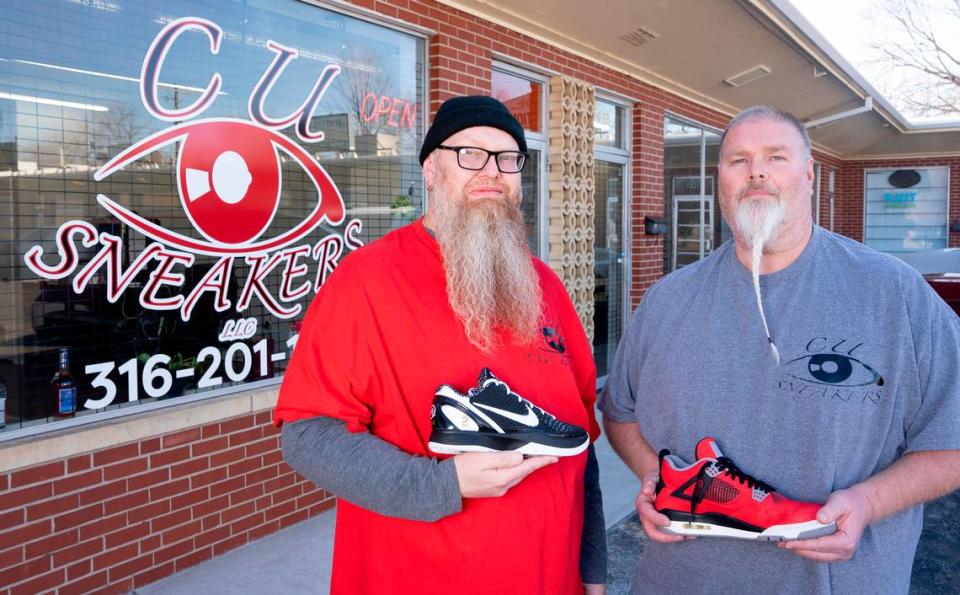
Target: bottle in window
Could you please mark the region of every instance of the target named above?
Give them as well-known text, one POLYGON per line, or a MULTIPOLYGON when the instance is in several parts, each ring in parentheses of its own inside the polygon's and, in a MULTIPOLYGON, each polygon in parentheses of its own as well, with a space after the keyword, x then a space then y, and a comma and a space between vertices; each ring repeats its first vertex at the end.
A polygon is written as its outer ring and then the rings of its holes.
POLYGON ((0 429, 6 428, 6 406, 7 390, 5 385, 2 379, 0 379, 0 429))
POLYGON ((56 406, 55 415, 59 417, 72 417, 76 411, 77 397, 77 391, 76 384, 70 373, 69 366, 69 350, 66 348, 61 348, 59 352, 59 370, 52 380, 56 401, 56 406))

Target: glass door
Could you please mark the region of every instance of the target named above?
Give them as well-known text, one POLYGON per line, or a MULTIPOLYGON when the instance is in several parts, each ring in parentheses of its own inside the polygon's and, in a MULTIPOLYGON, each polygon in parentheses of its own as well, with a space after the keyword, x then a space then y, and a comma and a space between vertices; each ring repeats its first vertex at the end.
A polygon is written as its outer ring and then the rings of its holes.
POLYGON ((627 197, 629 164, 629 128, 628 107, 613 100, 597 98, 594 116, 595 185, 594 242, 594 287, 593 348, 598 378, 605 377, 622 334, 624 323, 629 313, 626 296, 629 270, 626 252, 628 244, 626 222, 630 220, 625 214, 629 208, 627 197))
POLYGON ((673 242, 673 258, 672 269, 676 269, 701 259, 712 251, 714 244, 714 199, 712 195, 708 196, 674 194, 672 214, 673 228, 672 232, 673 242))
POLYGON ((593 347, 598 376, 606 375, 609 363, 617 347, 623 327, 624 281, 623 206, 625 165, 603 161, 596 161, 595 170, 596 186, 595 236, 594 245, 594 328, 593 347))

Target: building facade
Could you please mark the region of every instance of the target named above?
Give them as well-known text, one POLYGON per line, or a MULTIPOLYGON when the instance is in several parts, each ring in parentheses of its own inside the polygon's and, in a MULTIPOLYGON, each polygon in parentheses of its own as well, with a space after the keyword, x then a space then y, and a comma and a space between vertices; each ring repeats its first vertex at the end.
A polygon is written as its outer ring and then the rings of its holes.
MULTIPOLYGON (((508 17, 493 4, 405 0, 342 2, 172 0, 164 3, 48 0, 6 7, 0 31, 0 230, 0 390, 4 425, 0 430, 0 593, 128 591, 327 510, 335 500, 284 465, 270 413, 307 304, 345 254, 420 216, 428 202, 416 156, 430 116, 447 97, 488 93, 506 102, 526 129, 532 159, 523 174, 524 209, 533 251, 559 272, 592 339, 600 377, 604 376, 628 315, 650 285, 670 271, 701 258, 729 237, 716 200, 716 163, 721 129, 739 107, 778 100, 759 89, 736 100, 583 50, 589 37, 564 43, 508 17)), ((960 146, 941 139, 955 131, 933 131, 927 147, 902 130, 853 151, 846 133, 811 125, 818 173, 812 199, 818 224, 890 253, 960 246, 960 146)), ((723 6, 724 16, 780 32, 770 43, 801 52, 785 38, 803 38, 776 1, 723 6)), ((827 55, 822 65, 849 94, 856 86, 827 55)), ((865 135, 891 115, 883 108, 850 117, 868 119, 865 135)), ((623 42, 638 47, 659 36, 648 26, 623 42)))

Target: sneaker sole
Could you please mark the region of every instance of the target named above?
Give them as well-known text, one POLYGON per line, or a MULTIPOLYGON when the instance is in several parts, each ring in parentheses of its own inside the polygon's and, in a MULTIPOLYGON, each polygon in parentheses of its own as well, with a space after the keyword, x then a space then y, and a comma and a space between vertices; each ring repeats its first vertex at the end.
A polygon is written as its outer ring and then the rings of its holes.
POLYGON ((446 437, 448 441, 442 442, 435 441, 438 437, 434 435, 428 443, 428 447, 432 452, 440 454, 458 454, 464 452, 493 452, 516 451, 526 455, 547 455, 560 457, 577 455, 585 451, 589 444, 589 437, 585 437, 582 443, 568 447, 551 446, 535 442, 528 442, 507 438, 499 440, 484 439, 485 444, 479 444, 477 439, 459 442, 446 437))
POLYGON ((748 531, 711 523, 694 521, 693 522, 683 521, 671 521, 669 526, 660 529, 665 533, 687 536, 711 536, 763 541, 790 541, 810 539, 833 534, 836 530, 836 523, 822 524, 815 520, 802 523, 772 526, 761 532, 748 531))

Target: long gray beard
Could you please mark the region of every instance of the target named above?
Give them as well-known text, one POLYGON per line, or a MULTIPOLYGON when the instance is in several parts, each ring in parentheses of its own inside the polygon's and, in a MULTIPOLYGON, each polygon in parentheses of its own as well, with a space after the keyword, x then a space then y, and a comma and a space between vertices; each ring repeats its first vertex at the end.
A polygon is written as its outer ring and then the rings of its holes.
POLYGON ((519 208, 500 200, 484 200, 457 204, 438 196, 433 206, 437 228, 435 232, 443 257, 450 305, 463 326, 468 340, 483 352, 490 353, 499 346, 498 333, 506 330, 518 344, 529 342, 536 337, 541 309, 541 290, 526 239, 526 231, 519 208))
POLYGON ((764 199, 758 200, 742 200, 738 203, 735 215, 736 224, 742 239, 748 242, 751 248, 751 268, 753 284, 758 308, 765 333, 777 366, 780 362, 780 354, 770 333, 764 310, 760 287, 760 270, 764 246, 769 242, 774 232, 783 220, 785 209, 779 199, 771 203, 764 199))

